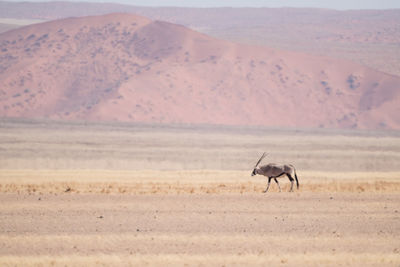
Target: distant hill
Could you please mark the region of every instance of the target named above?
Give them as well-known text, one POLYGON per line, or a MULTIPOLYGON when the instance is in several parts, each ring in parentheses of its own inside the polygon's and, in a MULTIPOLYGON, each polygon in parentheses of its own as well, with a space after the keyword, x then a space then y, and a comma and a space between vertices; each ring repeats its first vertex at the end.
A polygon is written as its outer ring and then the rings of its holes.
POLYGON ((325 58, 255 46, 237 44, 213 38, 179 25, 161 21, 153 21, 144 17, 120 13, 98 16, 71 18, 31 25, 0 34, 0 117, 50 118, 68 120, 118 121, 176 123, 279 126, 292 127, 313 127, 389 129, 400 129, 400 79, 348 61, 325 58))
POLYGON ((137 7, 129 5, 123 5, 103 3, 53 2, 36 3, 22 2, 0 2, 0 18, 35 19, 53 20, 62 18, 105 14, 113 12, 121 12, 142 15, 154 20, 160 20, 183 25, 190 28, 215 37, 221 39, 249 44, 264 45, 275 48, 350 60, 386 73, 400 76, 400 27, 400 9, 394 10, 359 10, 341 11, 325 9, 295 8, 185 8, 163 7, 137 7))

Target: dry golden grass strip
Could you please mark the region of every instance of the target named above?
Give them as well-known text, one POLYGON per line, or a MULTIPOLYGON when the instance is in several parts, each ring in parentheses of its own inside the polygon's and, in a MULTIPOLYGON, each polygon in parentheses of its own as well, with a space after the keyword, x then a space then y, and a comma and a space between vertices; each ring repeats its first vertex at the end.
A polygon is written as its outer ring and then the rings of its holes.
MULTIPOLYGON (((249 182, 219 182, 213 183, 209 182, 205 183, 155 182, 110 183, 104 182, 97 182, 83 183, 75 182, 23 183, 12 183, 0 184, 0 192, 5 193, 40 193, 44 194, 49 193, 57 194, 62 193, 68 194, 79 193, 114 194, 133 194, 140 195, 163 194, 219 194, 242 193, 261 193, 265 188, 265 184, 249 182)), ((329 181, 318 183, 309 183, 301 184, 299 192, 370 192, 374 193, 393 192, 400 192, 400 181, 373 181, 369 182, 351 181, 329 181)), ((289 191, 289 185, 287 184, 281 187, 283 192, 289 191)), ((270 192, 278 192, 277 188, 272 187, 270 192)))
MULTIPOLYGON (((250 178, 250 172, 236 171, 203 170, 185 171, 154 171, 150 170, 140 171, 81 170, 2 170, 0 174, 0 192, 7 193, 85 193, 112 194, 216 194, 243 193, 261 193, 266 187, 266 178, 250 178)), ((351 173, 325 172, 299 172, 300 192, 400 192, 400 173, 396 172, 378 173, 357 172, 351 173)), ((280 181, 283 193, 288 191, 290 183, 284 176, 280 181)), ((277 185, 271 184, 271 192, 277 192, 277 185)))

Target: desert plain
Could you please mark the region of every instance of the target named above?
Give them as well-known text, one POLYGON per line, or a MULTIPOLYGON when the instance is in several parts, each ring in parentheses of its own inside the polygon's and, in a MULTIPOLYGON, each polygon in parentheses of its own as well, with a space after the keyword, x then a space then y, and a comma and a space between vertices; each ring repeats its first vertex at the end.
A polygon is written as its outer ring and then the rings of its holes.
POLYGON ((143 7, 105 3, 69 3, 65 2, 31 3, 0 2, 0 266, 400 266, 400 111, 399 10, 350 10, 346 11, 300 8, 199 8, 143 7), (262 152, 269 153, 262 163, 287 163, 295 166, 301 187, 289 193, 290 183, 286 177, 279 178, 281 193, 273 180, 268 193, 264 193, 268 178, 261 176, 249 176, 262 152))
POLYGON ((62 122, 1 119, 0 139, 0 265, 7 266, 282 266, 398 266, 400 262, 400 168, 398 164, 400 156, 400 140, 397 132, 384 132, 313 129, 303 130, 250 127, 226 127, 178 125, 150 125, 146 124, 62 122), (270 153, 263 162, 292 163, 296 168, 301 188, 288 192, 290 184, 288 178, 279 178, 283 192, 278 192, 276 184, 272 183, 269 193, 262 193, 266 186, 266 178, 260 176, 250 177, 253 166, 264 151, 270 153))

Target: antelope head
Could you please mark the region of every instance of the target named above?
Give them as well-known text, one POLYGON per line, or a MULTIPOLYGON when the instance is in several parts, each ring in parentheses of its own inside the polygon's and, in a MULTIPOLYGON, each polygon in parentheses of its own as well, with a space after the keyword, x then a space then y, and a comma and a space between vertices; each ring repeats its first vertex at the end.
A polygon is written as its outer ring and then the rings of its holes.
POLYGON ((253 176, 257 174, 256 172, 257 168, 257 167, 259 164, 268 154, 267 154, 264 152, 263 154, 256 164, 253 169, 253 173, 252 171, 251 176, 253 176))

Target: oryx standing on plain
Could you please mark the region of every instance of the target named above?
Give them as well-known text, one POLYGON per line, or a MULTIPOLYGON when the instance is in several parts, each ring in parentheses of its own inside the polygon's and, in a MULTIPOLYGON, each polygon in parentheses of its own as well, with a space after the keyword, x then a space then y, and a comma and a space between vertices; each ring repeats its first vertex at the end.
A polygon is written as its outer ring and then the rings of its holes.
POLYGON ((264 192, 265 194, 268 190, 270 185, 271 179, 274 179, 277 184, 281 193, 281 189, 279 184, 277 178, 282 176, 285 175, 290 179, 291 185, 290 192, 293 192, 294 176, 296 181, 297 187, 298 190, 299 188, 299 184, 298 180, 294 166, 290 165, 282 165, 271 163, 264 165, 260 167, 257 167, 260 162, 268 155, 264 152, 260 159, 258 161, 254 168, 252 173, 251 176, 253 176, 257 174, 262 175, 268 177, 268 186, 264 192))

